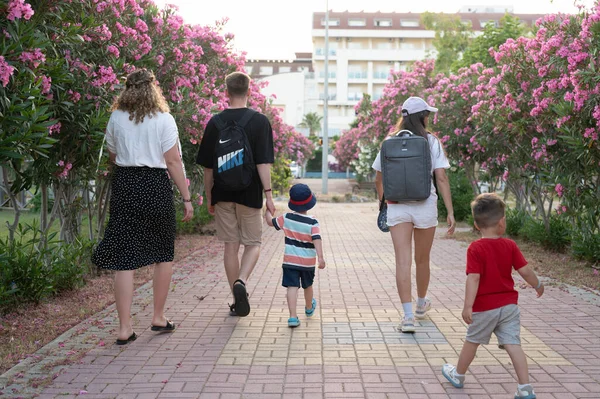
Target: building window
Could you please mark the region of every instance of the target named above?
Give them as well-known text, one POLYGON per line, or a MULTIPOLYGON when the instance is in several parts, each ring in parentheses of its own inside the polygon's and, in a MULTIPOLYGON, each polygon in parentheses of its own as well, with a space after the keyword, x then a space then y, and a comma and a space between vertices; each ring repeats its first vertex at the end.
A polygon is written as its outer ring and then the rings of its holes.
POLYGON ((404 50, 412 50, 417 48, 417 45, 413 42, 402 41, 400 44, 400 48, 404 50))
POLYGON ((366 79, 367 77, 367 72, 359 65, 349 65, 348 68, 348 78, 351 79, 366 79))
POLYGON ((411 20, 405 19, 407 20, 402 19, 404 20, 400 20, 400 26, 403 27, 419 27, 420 25, 420 21, 418 20, 411 20))
POLYGON ((272 75, 273 73, 273 67, 271 66, 261 66, 259 70, 259 74, 262 76, 272 75))
POLYGON ((498 26, 498 22, 494 20, 480 20, 480 24, 481 28, 485 28, 487 25, 498 26))
POLYGON ((246 66, 244 67, 246 74, 250 75, 252 74, 253 66, 246 66))
POLYGON ((472 28, 473 24, 473 21, 469 19, 465 20, 461 20, 462 25, 468 28, 472 28))
POLYGON ((390 19, 375 19, 374 24, 374 26, 379 27, 392 27, 392 20, 390 19))
POLYGON ((384 41, 375 43, 375 45, 376 49, 387 50, 393 49, 393 43, 388 41, 382 42, 384 41))
POLYGON ((366 26, 366 20, 362 18, 350 18, 348 21, 348 25, 351 27, 362 27, 366 26))
POLYGON ((363 49, 363 45, 362 42, 349 42, 347 43, 348 49, 363 49))
MULTIPOLYGON (((339 26, 340 24, 340 19, 338 18, 330 18, 329 21, 329 26, 339 26)), ((321 21, 321 26, 326 26, 326 21, 324 17, 321 21)))
POLYGON ((279 69, 279 73, 287 73, 291 72, 291 67, 289 66, 280 66, 279 69))

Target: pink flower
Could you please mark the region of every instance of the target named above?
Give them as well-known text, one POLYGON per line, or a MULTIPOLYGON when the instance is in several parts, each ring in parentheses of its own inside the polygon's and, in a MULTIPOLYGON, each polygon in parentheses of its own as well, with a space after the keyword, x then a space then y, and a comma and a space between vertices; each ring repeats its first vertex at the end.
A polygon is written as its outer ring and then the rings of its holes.
POLYGON ((15 69, 15 68, 8 64, 3 56, 0 56, 0 81, 5 88, 8 85, 10 77, 13 73, 15 69))
POLYGON ((558 196, 561 197, 563 196, 564 190, 563 186, 559 183, 555 185, 555 190, 558 196))
POLYGON ((7 20, 13 21, 16 19, 24 18, 25 20, 29 20, 33 16, 34 12, 30 4, 25 3, 24 0, 10 0, 8 6, 8 13, 7 20))
POLYGON ((204 196, 200 195, 198 200, 197 202, 198 206, 202 206, 203 204, 203 197, 204 196))
POLYGON ((46 94, 50 93, 51 89, 51 78, 46 76, 42 76, 41 81, 42 90, 41 92, 42 94, 46 94))
POLYGON ((119 50, 116 46, 112 45, 110 45, 107 47, 107 51, 111 54, 118 58, 120 54, 119 50))
POLYGON ((42 63, 46 60, 45 56, 39 48, 35 48, 33 52, 23 51, 19 57, 19 60, 24 63, 28 63, 34 68, 36 68, 42 63))
POLYGON ((191 179, 186 179, 186 183, 188 187, 189 187, 191 183, 190 180, 191 179))
MULTIPOLYGON (((59 133, 61 129, 61 123, 59 122, 56 123, 48 127, 49 135, 53 135, 55 133, 59 133)), ((63 162, 63 164, 65 163, 62 161, 58 161, 60 162, 58 163, 63 162)), ((64 166, 63 165, 58 165, 60 166, 64 166)))
POLYGON ((74 103, 78 102, 81 98, 81 94, 77 92, 71 91, 73 90, 68 90, 67 93, 69 94, 71 101, 75 102, 74 103))

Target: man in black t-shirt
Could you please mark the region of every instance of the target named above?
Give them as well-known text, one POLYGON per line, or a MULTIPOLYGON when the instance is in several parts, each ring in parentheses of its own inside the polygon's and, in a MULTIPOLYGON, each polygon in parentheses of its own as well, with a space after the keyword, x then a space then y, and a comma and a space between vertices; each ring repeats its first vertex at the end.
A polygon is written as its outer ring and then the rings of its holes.
MULTIPOLYGON (((259 258, 262 232, 262 222, 261 211, 263 204, 263 191, 266 197, 266 206, 271 212, 275 211, 271 188, 271 166, 274 162, 273 134, 269 120, 265 115, 255 112, 244 128, 251 148, 254 162, 256 166, 252 181, 248 187, 240 191, 227 191, 215 183, 213 169, 215 153, 219 132, 213 116, 206 126, 197 157, 197 163, 204 167, 204 181, 206 197, 209 208, 209 213, 215 216, 218 238, 225 243, 224 260, 225 270, 235 301, 230 307, 230 315, 247 316, 250 311, 246 283, 259 258), (240 261, 238 256, 240 245, 244 245, 244 251, 240 261)), ((231 106, 217 115, 225 125, 240 121, 248 111, 247 104, 250 80, 249 76, 241 72, 234 72, 226 77, 226 93, 231 106)))

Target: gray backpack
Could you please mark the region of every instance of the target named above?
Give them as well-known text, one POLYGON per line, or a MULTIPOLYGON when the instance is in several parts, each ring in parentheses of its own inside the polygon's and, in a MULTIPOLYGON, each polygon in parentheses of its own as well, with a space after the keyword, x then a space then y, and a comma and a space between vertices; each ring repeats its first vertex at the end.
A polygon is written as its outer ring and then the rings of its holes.
POLYGON ((401 130, 397 135, 384 141, 381 150, 381 158, 384 194, 386 200, 397 202, 420 201, 426 200, 430 196, 432 180, 432 164, 428 139, 406 130, 401 130))

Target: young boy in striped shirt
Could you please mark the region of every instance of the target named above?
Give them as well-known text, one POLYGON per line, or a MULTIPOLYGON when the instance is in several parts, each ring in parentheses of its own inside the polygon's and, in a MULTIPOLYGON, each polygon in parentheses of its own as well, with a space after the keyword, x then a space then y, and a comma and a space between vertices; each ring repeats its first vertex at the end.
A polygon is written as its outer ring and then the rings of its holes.
POLYGON ((317 219, 306 213, 316 205, 316 199, 308 186, 304 184, 296 184, 290 190, 290 198, 288 206, 293 212, 284 214, 275 218, 267 208, 265 215, 266 223, 278 230, 283 230, 285 237, 285 250, 283 262, 283 278, 282 285, 287 288, 287 299, 290 315, 288 326, 293 328, 301 325, 297 313, 297 295, 300 287, 304 288, 305 306, 305 315, 310 318, 314 313, 317 305, 312 286, 315 274, 315 266, 318 257, 319 270, 325 268, 325 263, 319 224, 317 219))

